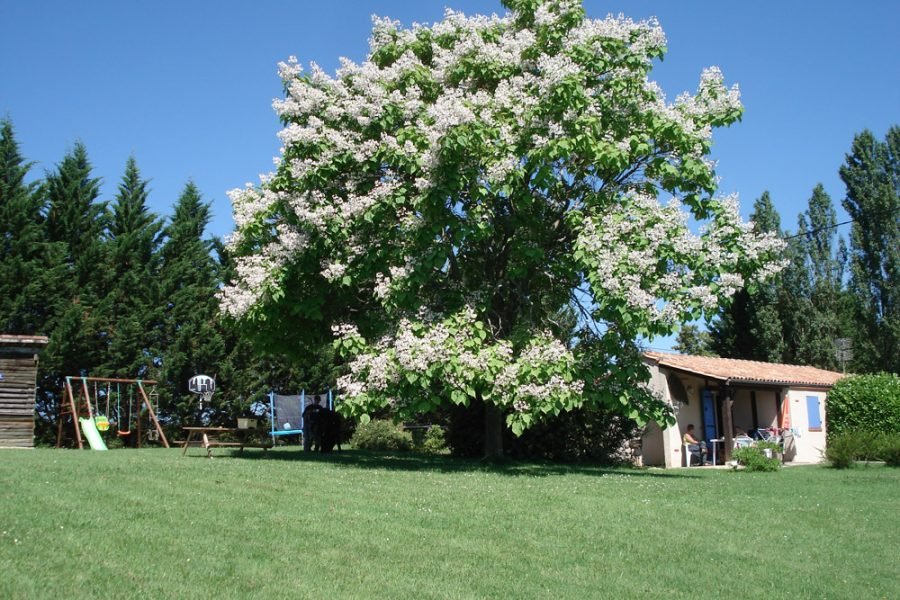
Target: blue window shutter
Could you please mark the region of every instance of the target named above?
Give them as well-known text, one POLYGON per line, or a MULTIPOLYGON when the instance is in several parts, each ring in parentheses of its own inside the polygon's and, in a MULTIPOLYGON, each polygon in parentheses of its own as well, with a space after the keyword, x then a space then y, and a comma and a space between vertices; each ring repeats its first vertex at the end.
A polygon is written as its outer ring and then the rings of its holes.
POLYGON ((702 393, 702 414, 704 429, 704 438, 709 444, 709 440, 717 438, 717 426, 715 412, 714 396, 711 390, 704 389, 702 393))
POLYGON ((807 396, 808 426, 810 430, 822 430, 822 424, 819 405, 819 400, 818 396, 807 396))

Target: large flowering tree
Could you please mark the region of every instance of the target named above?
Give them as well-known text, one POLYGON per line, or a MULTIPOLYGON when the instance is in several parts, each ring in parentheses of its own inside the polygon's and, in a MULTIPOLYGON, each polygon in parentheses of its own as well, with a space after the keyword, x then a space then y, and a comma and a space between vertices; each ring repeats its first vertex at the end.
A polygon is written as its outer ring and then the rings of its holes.
POLYGON ((276 172, 231 194, 237 227, 230 241, 238 277, 221 291, 222 309, 266 339, 296 344, 322 338, 326 326, 346 358, 346 375, 339 380, 345 412, 361 417, 390 405, 401 416, 426 412, 444 403, 484 402, 488 409, 487 453, 497 453, 501 418, 518 434, 537 419, 589 403, 617 406, 633 418, 666 420, 663 406, 652 401, 641 385, 646 377, 634 340, 673 333, 681 322, 709 313, 736 290, 773 272, 780 243, 772 236, 758 235, 740 217, 736 198, 714 198, 716 176, 709 155, 712 129, 738 120, 742 112, 737 87, 727 88, 718 68, 703 71, 697 92, 669 102, 649 76, 653 62, 665 53, 666 37, 656 21, 635 22, 622 16, 590 20, 576 1, 506 0, 507 15, 468 17, 448 9, 442 22, 405 28, 388 19, 375 19, 369 57, 360 65, 345 59, 334 77, 314 65, 305 73, 294 58, 280 66, 286 97, 274 104, 284 123, 276 172), (573 337, 558 324, 567 307, 578 315, 579 329, 573 337))

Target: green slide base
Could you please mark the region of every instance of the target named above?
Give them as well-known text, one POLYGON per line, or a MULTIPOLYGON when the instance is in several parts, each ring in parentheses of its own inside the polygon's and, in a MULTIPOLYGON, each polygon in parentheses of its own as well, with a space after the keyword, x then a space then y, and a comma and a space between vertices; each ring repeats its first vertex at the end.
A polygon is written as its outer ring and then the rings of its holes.
POLYGON ((90 447, 94 450, 106 451, 108 449, 98 431, 93 419, 79 418, 81 429, 88 441, 90 447))

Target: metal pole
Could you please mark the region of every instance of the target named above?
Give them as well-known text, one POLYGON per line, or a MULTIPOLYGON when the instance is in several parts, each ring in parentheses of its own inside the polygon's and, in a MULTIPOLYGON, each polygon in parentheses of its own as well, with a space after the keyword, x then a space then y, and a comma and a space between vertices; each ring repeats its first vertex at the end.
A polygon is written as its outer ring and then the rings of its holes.
POLYGON ((275 421, 274 398, 274 392, 273 390, 269 392, 270 412, 270 417, 271 435, 273 448, 275 444, 275 421))

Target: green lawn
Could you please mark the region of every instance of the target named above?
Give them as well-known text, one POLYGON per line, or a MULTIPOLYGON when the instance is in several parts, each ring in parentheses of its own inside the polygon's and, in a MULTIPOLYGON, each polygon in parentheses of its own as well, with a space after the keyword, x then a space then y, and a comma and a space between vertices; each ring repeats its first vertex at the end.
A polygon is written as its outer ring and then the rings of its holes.
POLYGON ((392 457, 353 452, 310 458, 295 450, 247 451, 241 456, 219 449, 215 460, 201 458, 199 449, 183 459, 179 450, 118 450, 107 452, 38 449, 33 451, 0 451, 0 598, 687 598, 900 598, 900 470, 879 466, 840 471, 818 467, 794 467, 772 474, 735 473, 721 470, 615 470, 522 463, 492 466, 470 461, 403 455, 392 457))

